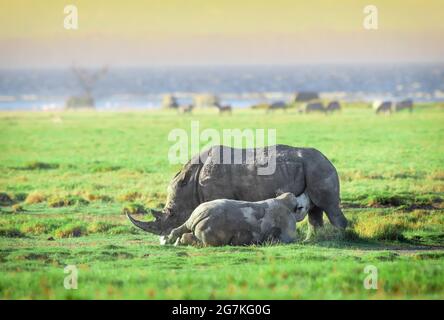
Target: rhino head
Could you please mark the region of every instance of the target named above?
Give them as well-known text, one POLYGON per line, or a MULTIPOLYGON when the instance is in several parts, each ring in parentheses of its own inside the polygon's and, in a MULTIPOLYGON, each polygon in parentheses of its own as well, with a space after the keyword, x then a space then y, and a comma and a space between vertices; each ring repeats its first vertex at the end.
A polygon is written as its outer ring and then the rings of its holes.
POLYGON ((308 196, 305 192, 299 195, 300 196, 296 196, 292 193, 288 192, 282 194, 277 197, 277 199, 281 199, 287 206, 293 214, 297 223, 303 220, 313 206, 313 204, 308 196))
POLYGON ((189 217, 194 209, 200 204, 198 196, 198 176, 201 165, 188 163, 183 169, 176 174, 167 189, 167 200, 164 208, 162 211, 156 210, 150 210, 155 219, 154 221, 147 222, 134 219, 131 215, 127 213, 129 220, 136 226, 148 232, 159 235, 169 234, 172 229, 177 227, 184 223, 189 217))

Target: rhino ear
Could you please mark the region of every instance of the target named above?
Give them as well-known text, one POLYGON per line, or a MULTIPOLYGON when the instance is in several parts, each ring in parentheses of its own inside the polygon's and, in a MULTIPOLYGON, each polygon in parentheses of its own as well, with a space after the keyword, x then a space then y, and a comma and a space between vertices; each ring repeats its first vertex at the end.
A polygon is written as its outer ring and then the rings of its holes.
POLYGON ((187 185, 188 181, 188 178, 187 180, 185 174, 179 181, 179 185, 182 187, 187 185))
POLYGON ((192 167, 184 167, 184 168, 181 173, 181 176, 179 182, 180 186, 186 186, 190 181, 194 171, 194 168, 192 167))

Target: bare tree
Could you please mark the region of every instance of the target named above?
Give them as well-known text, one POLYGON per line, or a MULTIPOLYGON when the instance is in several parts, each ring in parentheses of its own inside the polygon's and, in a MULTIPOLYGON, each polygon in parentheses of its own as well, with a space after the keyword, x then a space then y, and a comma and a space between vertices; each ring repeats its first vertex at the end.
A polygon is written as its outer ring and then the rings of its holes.
POLYGON ((96 71, 90 71, 79 67, 75 65, 71 68, 76 77, 78 82, 82 89, 84 93, 82 96, 73 96, 68 99, 66 103, 66 108, 87 107, 94 107, 93 91, 95 86, 99 79, 103 77, 108 71, 107 65, 96 71))
POLYGON ((72 70, 76 76, 79 83, 82 88, 87 96, 92 96, 92 92, 94 87, 99 79, 108 72, 108 67, 106 66, 103 67, 99 70, 94 72, 90 72, 86 69, 80 68, 74 65, 72 68, 72 70))

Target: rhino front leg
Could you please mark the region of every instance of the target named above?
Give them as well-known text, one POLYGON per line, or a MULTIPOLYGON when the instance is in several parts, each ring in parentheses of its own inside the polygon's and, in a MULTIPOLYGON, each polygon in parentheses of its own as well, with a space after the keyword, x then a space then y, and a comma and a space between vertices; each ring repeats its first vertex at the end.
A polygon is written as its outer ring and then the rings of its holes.
POLYGON ((308 222, 309 222, 307 235, 305 240, 303 242, 307 242, 313 239, 316 233, 319 228, 323 227, 324 224, 323 219, 323 210, 317 206, 313 206, 315 207, 311 208, 308 214, 308 222))
POLYGON ((172 230, 168 236, 161 238, 161 244, 176 244, 177 241, 180 240, 183 234, 190 232, 190 231, 188 228, 185 223, 179 227, 172 230))
POLYGON ((202 245, 202 243, 194 234, 190 232, 191 233, 184 233, 181 237, 176 240, 175 245, 188 245, 197 246, 202 245))

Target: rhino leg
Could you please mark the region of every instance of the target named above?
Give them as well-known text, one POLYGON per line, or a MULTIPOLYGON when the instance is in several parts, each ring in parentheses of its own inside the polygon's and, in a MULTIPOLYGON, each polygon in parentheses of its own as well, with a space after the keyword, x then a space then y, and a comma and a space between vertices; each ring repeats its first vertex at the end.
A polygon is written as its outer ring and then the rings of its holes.
POLYGON ((326 214, 330 222, 335 226, 342 229, 345 229, 347 225, 347 220, 339 207, 339 180, 337 176, 336 172, 334 172, 326 179, 320 179, 308 182, 307 185, 308 194, 310 198, 315 205, 323 210, 326 214))
POLYGON ((320 208, 316 206, 315 206, 309 211, 308 216, 309 219, 308 220, 311 227, 317 228, 322 227, 324 223, 323 220, 323 210, 320 208))
POLYGON ((339 207, 340 199, 340 193, 339 178, 336 170, 332 163, 323 155, 319 151, 312 149, 306 153, 308 159, 312 160, 304 162, 306 185, 307 193, 314 204, 323 210, 332 224, 338 228, 345 229, 347 225, 347 220, 343 214, 339 207))
POLYGON ((316 233, 316 231, 324 225, 323 218, 323 211, 320 207, 315 206, 309 211, 308 216, 308 222, 309 222, 307 235, 305 240, 303 241, 310 241, 316 233))
POLYGON ((325 210, 327 214, 327 216, 330 222, 337 227, 344 229, 348 226, 348 222, 338 204, 335 205, 332 205, 328 206, 325 210))
POLYGON ((189 230, 185 223, 184 224, 177 228, 173 229, 170 233, 166 238, 166 243, 169 244, 176 244, 177 241, 181 239, 182 235, 186 233, 188 233, 192 230, 189 230))
POLYGON ((202 243, 194 234, 190 232, 191 233, 185 233, 181 236, 180 241, 178 238, 178 244, 183 245, 199 246, 203 244, 202 243))

